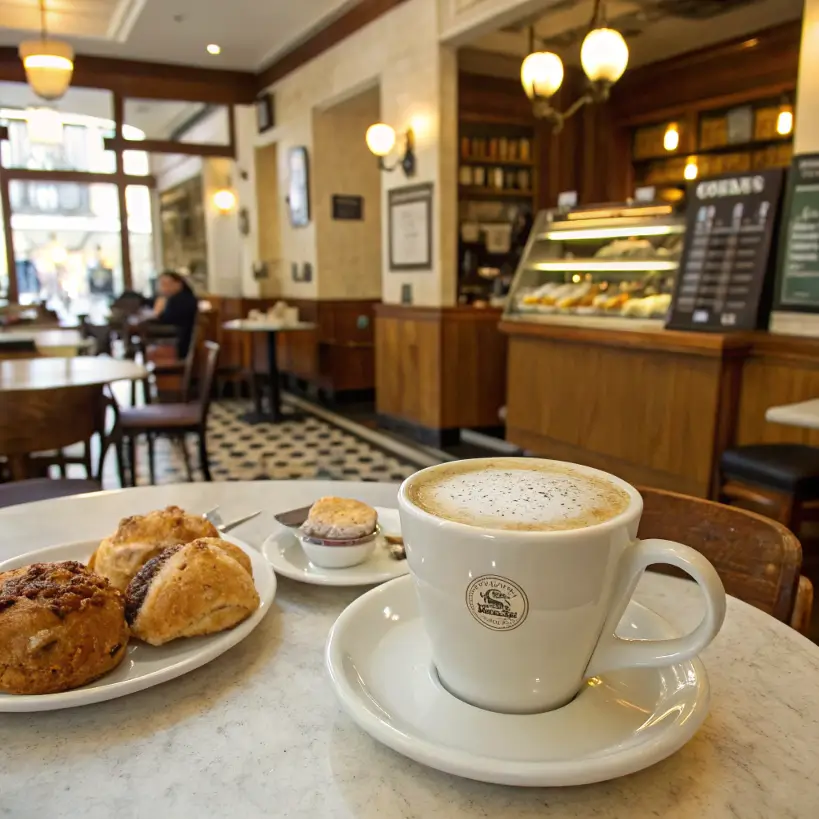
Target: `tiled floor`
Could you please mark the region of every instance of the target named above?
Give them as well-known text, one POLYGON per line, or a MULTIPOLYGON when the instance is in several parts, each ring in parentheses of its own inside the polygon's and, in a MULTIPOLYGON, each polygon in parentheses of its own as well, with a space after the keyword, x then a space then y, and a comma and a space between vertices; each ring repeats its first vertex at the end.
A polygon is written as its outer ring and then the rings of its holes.
MULTIPOLYGON (((264 423, 251 426, 239 417, 250 409, 249 401, 216 401, 210 408, 208 442, 213 480, 313 479, 400 481, 427 463, 422 459, 410 459, 387 451, 356 434, 346 424, 344 429, 323 417, 304 412, 298 419, 276 424, 264 423)), ((157 484, 182 482, 187 480, 183 457, 178 447, 167 439, 159 439, 156 444, 157 484)), ((137 452, 137 473, 139 484, 148 483, 148 462, 146 445, 142 437, 137 452)), ((106 460, 105 487, 118 486, 114 457, 111 452, 106 460)), ((195 438, 190 436, 187 444, 194 467, 195 479, 200 480, 195 438)))

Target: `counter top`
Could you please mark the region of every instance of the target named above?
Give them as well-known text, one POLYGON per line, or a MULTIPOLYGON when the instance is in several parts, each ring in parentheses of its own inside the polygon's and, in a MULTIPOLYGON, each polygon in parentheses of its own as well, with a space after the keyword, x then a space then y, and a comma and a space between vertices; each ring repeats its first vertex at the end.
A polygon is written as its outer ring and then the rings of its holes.
MULTIPOLYGON (((703 655, 712 687, 711 714, 692 741, 672 757, 638 774, 595 785, 562 789, 518 789, 478 783, 437 772, 405 759, 374 741, 341 712, 325 674, 322 654, 330 625, 361 590, 308 586, 282 578, 271 612, 245 641, 203 668, 161 686, 106 703, 57 712, 0 715, 0 813, 20 819, 111 819, 207 819, 214 817, 313 819, 588 819, 660 816, 666 819, 809 819, 815 816, 819 793, 814 760, 819 738, 819 648, 782 623, 730 597, 724 629, 703 655)), ((272 513, 304 505, 320 495, 339 492, 339 483, 301 482, 237 482, 139 488, 21 506, 0 511, 0 559, 59 542, 99 537, 109 533, 121 516, 175 503, 198 513, 219 504, 227 518, 263 508, 266 512, 235 533, 257 547, 272 528, 272 513)), ((667 576, 651 575, 642 581, 637 597, 687 631, 698 621, 701 609, 696 586, 667 576)), ((373 504, 394 506, 396 485, 345 484, 344 492, 373 504)))

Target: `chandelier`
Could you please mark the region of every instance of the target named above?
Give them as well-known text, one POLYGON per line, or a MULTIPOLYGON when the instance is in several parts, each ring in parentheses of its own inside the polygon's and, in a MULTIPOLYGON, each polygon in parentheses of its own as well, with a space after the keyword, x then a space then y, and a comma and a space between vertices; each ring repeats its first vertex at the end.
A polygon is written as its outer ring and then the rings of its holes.
POLYGON ((19 54, 22 60, 28 83, 36 94, 46 100, 56 100, 63 96, 70 85, 74 64, 74 50, 67 42, 48 39, 46 25, 46 15, 45 0, 39 0, 41 24, 41 35, 39 40, 30 40, 22 42, 19 47, 19 54))
POLYGON ((563 62, 559 56, 551 52, 535 50, 534 27, 530 28, 530 52, 521 65, 521 80, 524 90, 532 102, 535 116, 550 121, 555 132, 561 131, 565 121, 586 104, 603 102, 608 99, 611 87, 624 74, 628 61, 628 48, 621 34, 607 26, 604 0, 596 0, 589 30, 582 43, 580 55, 582 68, 589 81, 589 89, 563 113, 552 107, 551 99, 560 87, 564 76, 563 62))

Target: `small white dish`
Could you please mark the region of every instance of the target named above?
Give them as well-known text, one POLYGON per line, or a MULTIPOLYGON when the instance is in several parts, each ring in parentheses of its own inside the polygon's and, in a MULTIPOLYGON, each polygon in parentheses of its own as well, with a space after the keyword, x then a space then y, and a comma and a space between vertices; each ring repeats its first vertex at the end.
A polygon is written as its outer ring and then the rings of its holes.
POLYGON ((328 569, 339 569, 352 567, 364 562, 373 554, 378 536, 374 533, 356 541, 340 542, 334 543, 320 540, 299 534, 298 539, 309 561, 317 567, 328 569))
MULTIPOLYGON (((418 762, 449 773, 485 782, 523 786, 567 786, 598 782, 632 773, 662 760, 682 747, 699 728, 708 713, 709 687, 705 670, 699 659, 663 668, 628 669, 589 680, 575 700, 561 709, 537 715, 508 715, 478 709, 454 697, 443 688, 433 667, 428 637, 423 629, 412 579, 406 576, 372 590, 355 600, 338 618, 329 635, 325 656, 330 679, 344 709, 361 728, 384 744, 418 762)), ((667 622, 649 609, 631 601, 618 630, 631 638, 665 638, 677 635, 667 622)))
POLYGON ((367 560, 357 565, 344 568, 325 568, 317 565, 308 558, 295 530, 277 524, 277 528, 262 544, 261 551, 277 574, 305 583, 332 586, 353 586, 374 585, 405 575, 409 571, 406 560, 396 560, 389 553, 384 535, 401 535, 399 514, 397 509, 375 507, 381 532, 373 542, 373 552, 367 560))
MULTIPOLYGON (((134 693, 175 678, 206 664, 243 640, 259 623, 269 611, 276 592, 276 578, 269 564, 258 551, 232 536, 223 537, 241 548, 250 556, 254 580, 260 599, 260 606, 249 618, 232 629, 212 635, 177 640, 160 647, 154 647, 136 640, 129 642, 126 659, 112 672, 85 686, 58 694, 22 695, 0 693, 0 712, 27 712, 55 710, 97 703, 134 693)), ((85 541, 46 548, 7 560, 0 565, 0 572, 39 562, 74 560, 86 563, 98 545, 99 541, 85 541)))

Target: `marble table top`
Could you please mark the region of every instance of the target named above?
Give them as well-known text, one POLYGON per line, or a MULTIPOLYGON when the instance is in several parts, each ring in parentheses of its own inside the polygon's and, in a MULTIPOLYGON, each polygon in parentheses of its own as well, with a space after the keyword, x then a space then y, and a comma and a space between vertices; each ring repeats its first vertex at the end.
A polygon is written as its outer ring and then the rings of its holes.
MULTIPOLYGON (((819 798, 815 759, 819 741, 819 648, 785 625, 735 599, 729 599, 725 628, 703 656, 712 686, 711 714, 692 741, 670 758, 642 772, 606 783, 562 789, 518 789, 473 782, 423 767, 378 744, 356 726, 338 707, 323 667, 323 647, 334 618, 363 590, 308 586, 282 578, 271 613, 245 641, 210 664, 177 680, 118 700, 64 711, 29 714, 0 714, 0 814, 16 818, 162 819, 287 817, 291 819, 574 819, 723 819, 797 819, 815 817, 819 798)), ((218 504, 228 520, 262 508, 264 513, 234 533, 257 547, 274 526, 271 514, 305 505, 320 495, 341 492, 339 483, 305 482, 238 482, 138 488, 40 503, 0 510, 0 559, 57 543, 105 536, 122 516, 174 503, 198 513, 218 504)), ((686 631, 699 620, 700 602, 694 584, 661 575, 647 575, 636 597, 686 631)), ((395 505, 396 485, 349 483, 342 492, 381 506, 395 505)))
POLYGON ((13 359, 0 361, 0 392, 41 389, 47 389, 98 384, 102 385, 121 380, 137 380, 147 376, 147 371, 142 365, 130 360, 119 360, 104 356, 82 356, 64 358, 50 357, 26 359, 13 359))
POLYGON ((94 340, 83 338, 81 332, 76 329, 55 327, 47 329, 27 328, 16 328, 0 331, 0 352, 4 343, 18 341, 33 341, 38 349, 43 353, 50 354, 52 350, 78 350, 91 346, 94 340))
POLYGON ((247 332, 283 332, 312 330, 316 328, 316 324, 308 322, 287 322, 268 319, 253 320, 249 319, 236 319, 224 323, 223 327, 228 330, 247 332))
POLYGON ((767 421, 780 424, 803 427, 813 429, 819 429, 819 399, 813 399, 807 401, 791 404, 772 407, 767 409, 765 417, 767 421))

